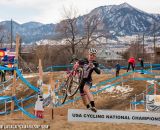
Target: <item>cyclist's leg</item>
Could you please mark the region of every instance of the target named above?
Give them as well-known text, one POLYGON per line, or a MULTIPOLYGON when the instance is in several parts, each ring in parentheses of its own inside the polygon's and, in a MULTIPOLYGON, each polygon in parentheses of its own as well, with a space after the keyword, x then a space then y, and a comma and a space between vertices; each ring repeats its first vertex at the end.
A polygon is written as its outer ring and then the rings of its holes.
POLYGON ((92 108, 95 113, 97 111, 95 107, 94 99, 92 93, 90 91, 90 85, 88 84, 87 86, 87 83, 84 87, 84 89, 83 89, 86 94, 91 106, 91 110, 92 110, 92 108))
POLYGON ((88 85, 85 85, 84 88, 85 89, 83 89, 87 96, 89 100, 90 101, 94 101, 94 99, 92 93, 91 94, 90 89, 88 85))
POLYGON ((85 81, 83 79, 80 85, 80 94, 82 98, 83 103, 88 109, 90 107, 88 98, 86 94, 83 89, 85 85, 85 81))

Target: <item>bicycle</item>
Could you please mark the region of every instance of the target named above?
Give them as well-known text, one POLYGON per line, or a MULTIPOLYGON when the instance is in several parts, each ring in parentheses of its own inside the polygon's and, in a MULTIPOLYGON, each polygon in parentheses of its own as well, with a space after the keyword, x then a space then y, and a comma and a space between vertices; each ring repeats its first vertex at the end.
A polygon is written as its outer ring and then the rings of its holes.
POLYGON ((67 79, 64 84, 63 88, 64 94, 62 102, 62 104, 64 104, 68 96, 69 97, 73 97, 77 92, 79 88, 79 86, 83 76, 83 70, 81 66, 79 66, 77 62, 76 62, 73 67, 73 68, 69 73, 67 77, 67 79))

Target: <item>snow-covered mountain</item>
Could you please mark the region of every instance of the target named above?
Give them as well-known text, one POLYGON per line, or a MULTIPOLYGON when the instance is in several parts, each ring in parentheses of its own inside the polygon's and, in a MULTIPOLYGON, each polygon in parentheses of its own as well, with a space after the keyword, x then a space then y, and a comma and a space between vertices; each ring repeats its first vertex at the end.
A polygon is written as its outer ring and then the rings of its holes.
MULTIPOLYGON (((36 22, 30 22, 22 24, 19 24, 14 21, 12 21, 13 36, 15 40, 15 37, 16 33, 20 34, 21 37, 23 42, 28 43, 43 39, 53 38, 55 33, 55 24, 44 24, 36 22)), ((11 21, 2 21, 4 22, 0 22, 0 26, 2 27, 2 32, 0 33, 4 33, 5 31, 5 38, 7 41, 7 37, 9 39, 11 31, 11 21)))
MULTIPOLYGON (((99 7, 94 9, 89 13, 83 16, 79 16, 77 19, 78 23, 78 28, 83 32, 84 21, 85 17, 90 17, 94 15, 95 16, 96 15, 100 20, 101 18, 101 29, 105 29, 109 31, 111 35, 115 37, 119 36, 132 35, 143 33, 145 33, 145 35, 153 35, 153 32, 156 32, 157 35, 160 35, 160 14, 150 14, 140 10, 126 3, 122 3, 124 4, 116 5, 101 6, 99 7)), ((26 42, 33 42, 38 40, 50 38, 54 39, 57 37, 58 33, 56 30, 57 25, 55 24, 44 24, 36 22, 30 22, 22 24, 19 24, 15 22, 13 22, 13 30, 14 38, 16 33, 19 33, 21 36, 23 41, 26 42)), ((11 26, 11 21, 2 21, 4 22, 0 22, 0 26, 4 26, 2 27, 6 29, 5 30, 6 35, 10 34, 11 26)), ((57 24, 61 24, 61 21, 60 23, 57 24)), ((101 31, 100 28, 99 31, 101 31)))
POLYGON ((139 33, 146 33, 148 34, 153 32, 154 31, 158 31, 156 32, 160 34, 160 14, 149 14, 133 7, 130 5, 126 3, 125 3, 118 5, 102 6, 95 9, 91 11, 88 15, 96 15, 100 17, 98 18, 102 18, 104 28, 107 27, 109 31, 116 35, 131 35, 139 33), (155 25, 155 29, 153 29, 154 27, 154 23, 155 25))

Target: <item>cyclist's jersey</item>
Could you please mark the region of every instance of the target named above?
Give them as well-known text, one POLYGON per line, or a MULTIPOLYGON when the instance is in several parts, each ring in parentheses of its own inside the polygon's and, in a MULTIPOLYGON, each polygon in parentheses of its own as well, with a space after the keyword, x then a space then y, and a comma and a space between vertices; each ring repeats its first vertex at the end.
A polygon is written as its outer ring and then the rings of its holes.
POLYGON ((98 68, 99 64, 95 61, 89 62, 88 59, 84 58, 85 59, 79 60, 79 65, 83 67, 84 72, 83 76, 83 80, 88 81, 92 81, 92 76, 91 76, 93 71, 94 71, 98 74, 100 74, 100 69, 98 68), (91 64, 93 64, 93 67, 88 66, 91 64))

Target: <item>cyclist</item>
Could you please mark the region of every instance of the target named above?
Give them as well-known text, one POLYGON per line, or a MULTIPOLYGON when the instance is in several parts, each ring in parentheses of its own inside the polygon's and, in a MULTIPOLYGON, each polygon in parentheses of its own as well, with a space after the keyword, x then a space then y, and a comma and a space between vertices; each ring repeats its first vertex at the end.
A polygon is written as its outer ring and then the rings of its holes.
POLYGON ((80 92, 82 99, 82 100, 84 104, 87 108, 88 109, 94 111, 92 112, 97 112, 97 110, 95 106, 94 99, 92 93, 90 92, 90 88, 92 85, 92 72, 94 71, 98 74, 100 74, 101 73, 99 67, 98 69, 99 64, 95 61, 96 57, 97 50, 94 48, 90 48, 88 52, 88 58, 82 59, 84 60, 79 60, 79 65, 83 67, 84 72, 83 77, 80 83, 80 92))

